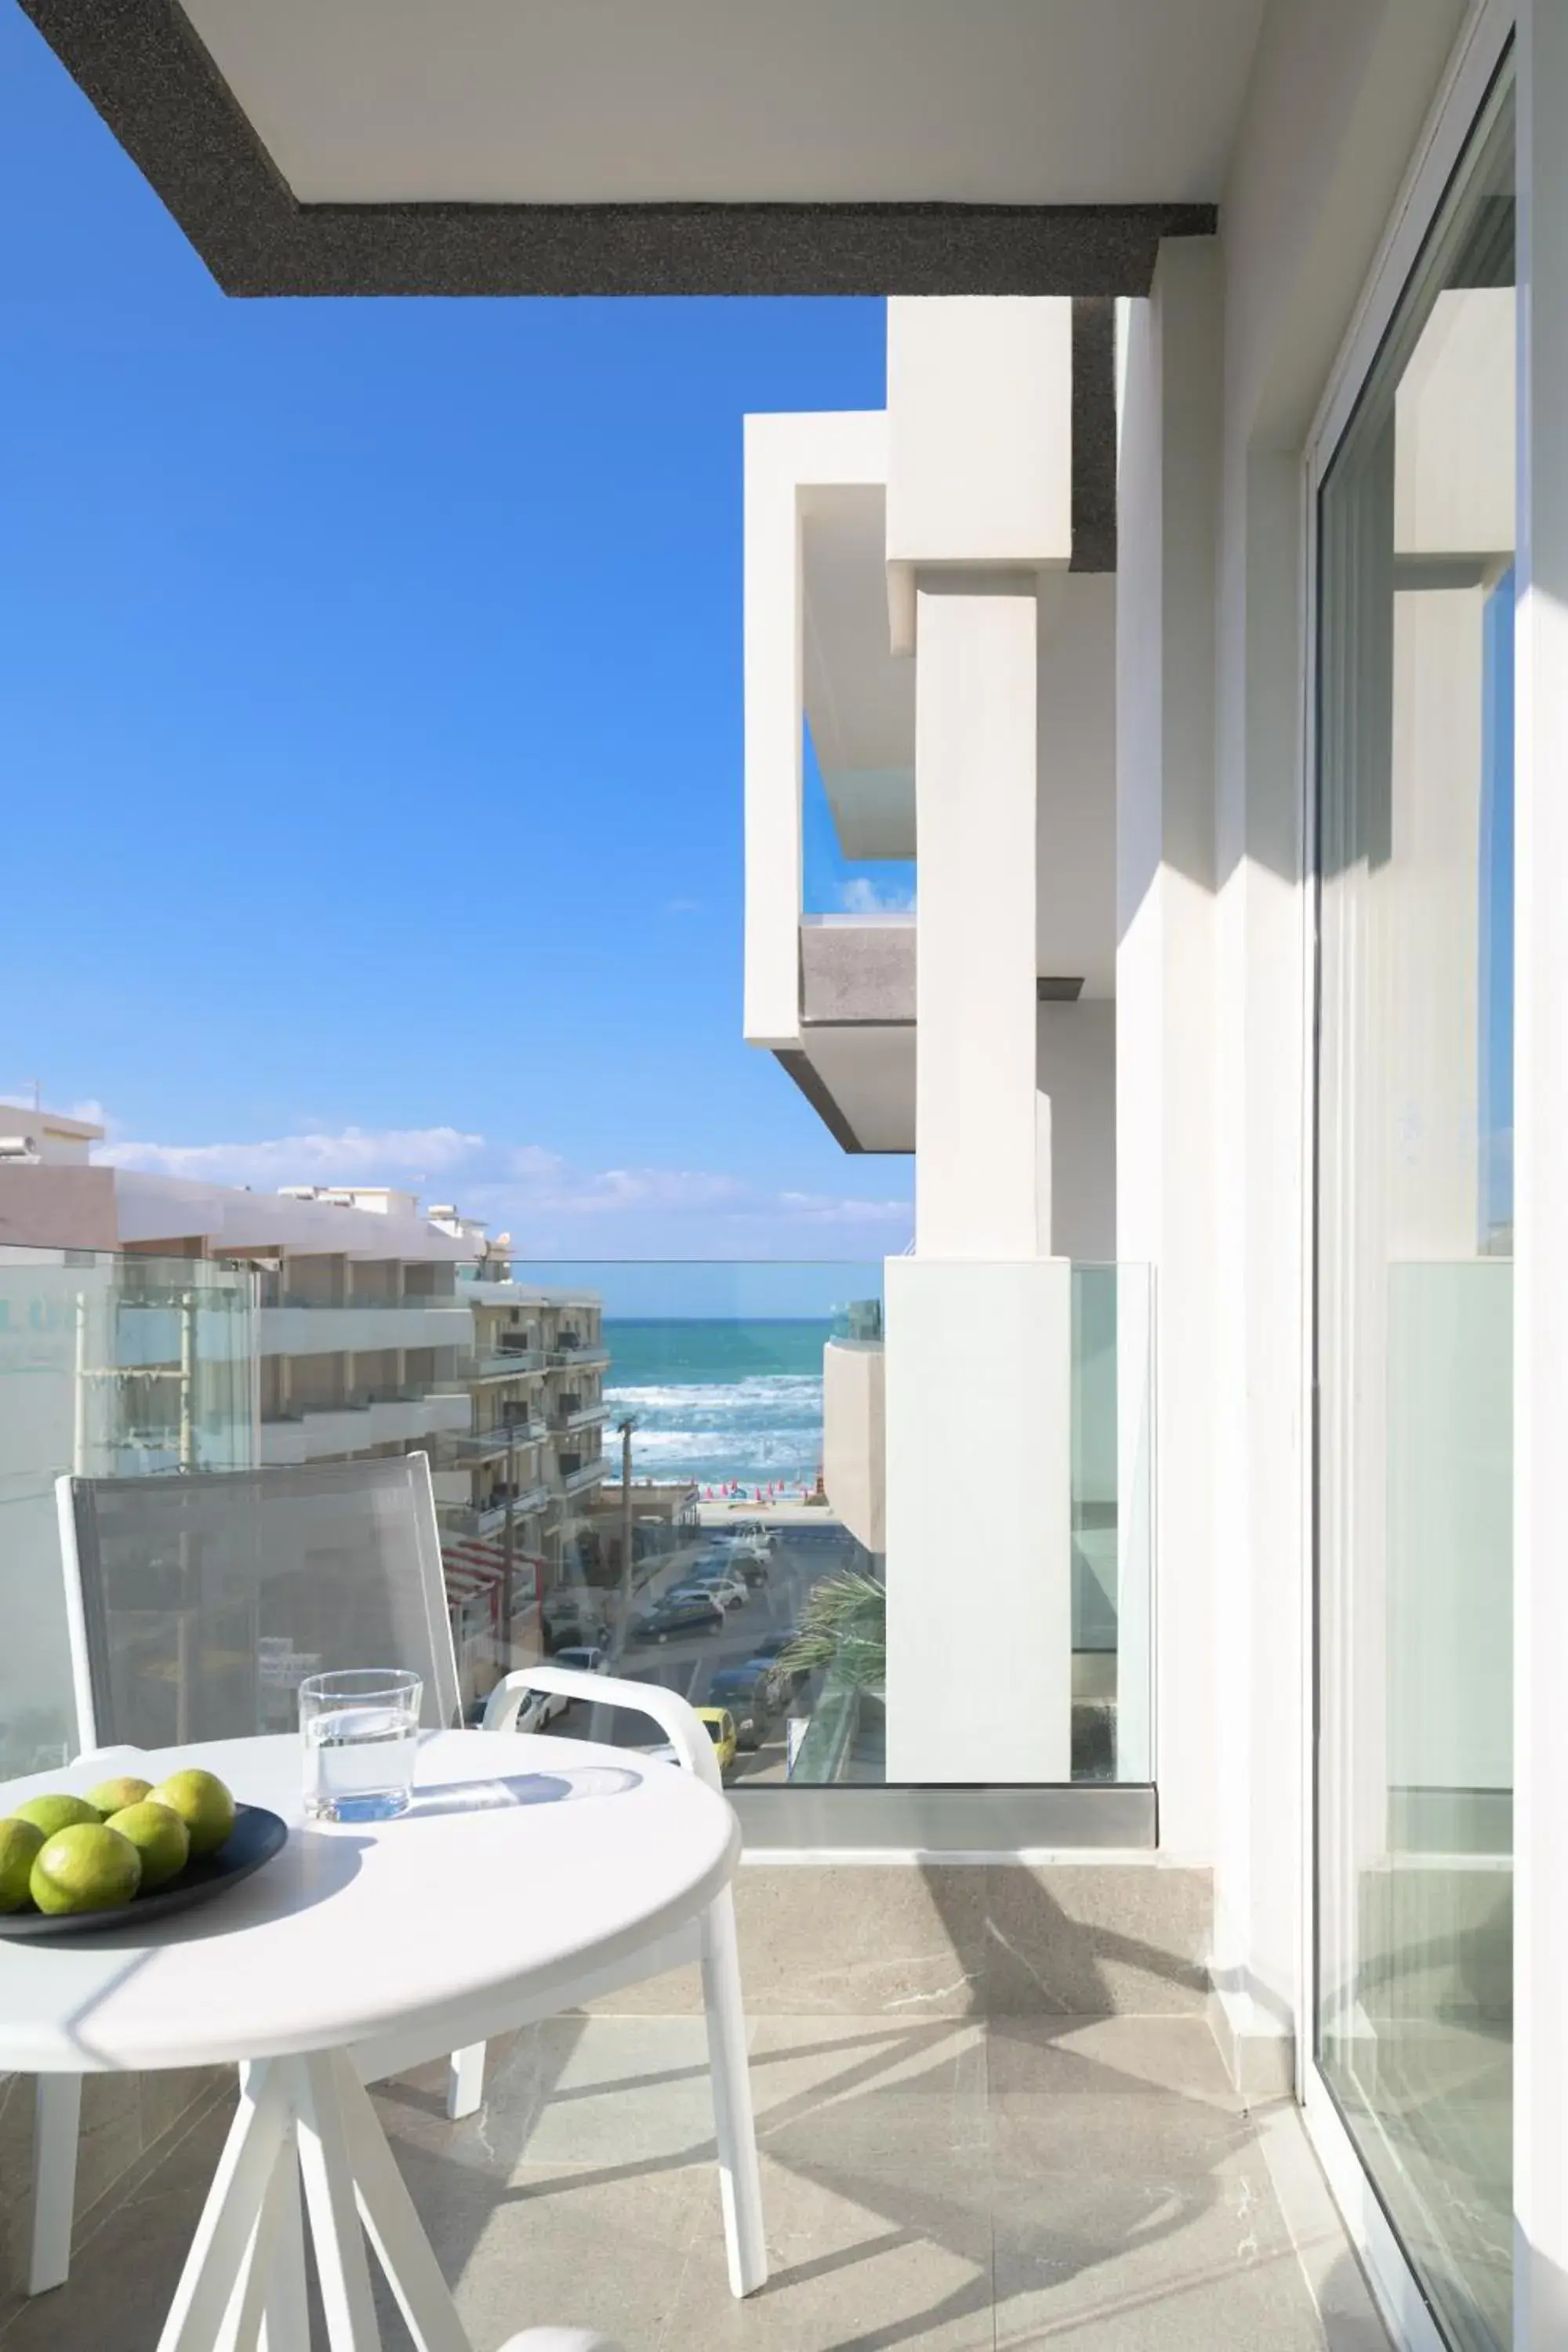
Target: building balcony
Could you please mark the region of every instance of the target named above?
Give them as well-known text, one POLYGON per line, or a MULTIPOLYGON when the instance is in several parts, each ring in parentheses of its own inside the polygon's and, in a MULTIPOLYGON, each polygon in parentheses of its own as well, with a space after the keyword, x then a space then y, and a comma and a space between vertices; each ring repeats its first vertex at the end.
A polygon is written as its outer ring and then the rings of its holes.
POLYGON ((467 1351, 472 1343, 473 1318, 467 1306, 458 1301, 429 1304, 400 1301, 330 1304, 286 1300, 280 1304, 261 1307, 258 1317, 259 1344, 262 1356, 302 1356, 341 1352, 372 1352, 386 1349, 450 1349, 467 1351))
MULTIPOLYGON (((506 1496, 491 1498, 480 1506, 442 1505, 441 1522, 450 1533, 487 1538, 503 1531, 509 1513, 506 1496)), ((537 1484, 521 1489, 510 1504, 514 1527, 544 1513, 552 1498, 552 1491, 549 1486, 537 1484)))
POLYGON ((470 1460, 500 1458, 514 1449, 525 1449, 543 1443, 550 1432, 542 1422, 522 1420, 497 1425, 484 1431, 461 1433, 453 1438, 451 1451, 456 1457, 470 1460))
POLYGON ((614 1409, 609 1403, 600 1400, 558 1415, 551 1422, 551 1427, 556 1433, 566 1433, 603 1425, 610 1419, 614 1409))
POLYGON ((610 1351, 602 1342, 596 1341, 569 1346, 558 1341, 548 1356, 551 1370, 585 1370, 607 1368, 612 1360, 610 1351))
MULTIPOLYGON (((443 2118, 444 2068, 431 2065, 374 2092, 377 2111, 475 2346, 495 2345, 520 2318, 557 2314, 632 2351, 749 2338, 808 2352, 849 2342, 905 2347, 1195 2346, 1273 2351, 1384 2341, 1354 2260, 1289 2107, 1254 2117, 1231 2088, 1204 2017, 1185 1942, 1200 1932, 1187 1874, 1174 1873, 1190 1921, 1164 1882, 1125 1965, 1084 1920, 1071 1870, 763 1866, 743 1868, 735 1885, 763 2203, 773 2274, 751 2305, 733 2302, 725 2268, 700 2014, 677 2008, 679 1979, 637 1988, 663 1999, 658 2014, 563 2016, 524 2028, 488 2074, 480 2113, 460 2124, 443 2118), (1324 2334, 1309 2280, 1331 2278, 1339 2333, 1324 2334), (1006 1923, 989 1952, 966 1922, 1006 1923)), ((32 2352, 156 2343, 234 2114, 231 2082, 89 2076, 85 2085, 84 2184, 97 2202, 68 2284, 25 2307, 16 2322, 32 2352), (162 2129, 165 2148, 113 2178, 162 2129)))
POLYGON ((367 1394, 356 1401, 298 1408, 292 1412, 266 1419, 261 1423, 261 1461, 266 1465, 280 1465, 356 1454, 384 1444, 465 1433, 471 1416, 471 1401, 466 1391, 444 1392, 411 1390, 367 1394))
POLYGON ((472 1380, 487 1381, 543 1372, 548 1359, 544 1350, 531 1348, 502 1349, 475 1356, 468 1370, 472 1380))
POLYGON ((605 1456, 599 1455, 568 1468, 565 1465, 573 1459, 569 1455, 562 1464, 558 1489, 561 1494, 570 1496, 576 1496, 603 1482, 608 1475, 609 1464, 605 1456))

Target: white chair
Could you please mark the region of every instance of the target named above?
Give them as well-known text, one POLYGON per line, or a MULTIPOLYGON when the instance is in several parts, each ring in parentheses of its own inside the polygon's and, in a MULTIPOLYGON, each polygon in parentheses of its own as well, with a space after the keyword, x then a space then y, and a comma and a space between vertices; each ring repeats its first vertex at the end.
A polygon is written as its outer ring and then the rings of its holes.
MULTIPOLYGON (((428 1462, 419 1454, 300 1467, 149 1478, 59 1479, 57 1489, 81 1757, 124 1769, 138 1750, 295 1727, 300 1677, 336 1666, 386 1663, 414 1667, 426 1679, 422 1723, 432 1729, 458 1722, 459 1696, 428 1462)), ((732 1906, 727 1890, 696 1927, 648 1948, 604 1982, 585 1980, 555 1996, 540 2015, 695 1958, 702 1963, 731 2280, 737 2295, 753 2291, 767 2275, 732 1906)), ((29 2294, 63 2283, 68 2272, 80 2101, 80 2078, 52 2076, 37 2080, 29 2294)), ((511 1727, 530 1688, 639 1709, 661 1724, 685 1768, 720 1788, 712 1748, 693 1712, 668 1690, 535 1667, 510 1675, 491 1696, 486 1727, 511 1727)), ((474 2112, 482 2099, 484 2052, 482 2044, 451 2056, 447 2110, 456 2118, 474 2112)), ((375 2080, 438 2054, 400 2047, 362 2053, 364 2079, 375 2080)))
MULTIPOLYGON (((647 1945, 611 1969, 589 1973, 516 2021, 525 2024, 695 1961, 700 1967, 730 2283, 736 2297, 749 2295, 766 2283, 767 2264, 733 1901, 727 1885, 696 1923, 647 1945)), ((665 1686, 542 1665, 515 1670, 498 1685, 487 1704, 486 1730, 511 1729, 529 1690, 552 1691, 595 1706, 625 1709, 647 1717, 666 1732, 679 1768, 689 1770, 721 1796, 723 1783, 711 1742, 700 1720, 684 1699, 665 1686)))

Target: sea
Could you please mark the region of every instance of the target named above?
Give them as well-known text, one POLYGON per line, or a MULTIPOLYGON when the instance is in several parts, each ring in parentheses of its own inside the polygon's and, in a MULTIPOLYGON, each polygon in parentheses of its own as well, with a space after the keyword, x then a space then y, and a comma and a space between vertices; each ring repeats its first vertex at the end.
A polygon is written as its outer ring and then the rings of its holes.
POLYGON ((815 1488, 821 1462, 824 1346, 832 1332, 829 1321, 810 1318, 606 1319, 603 1334, 612 1358, 604 1392, 618 1417, 634 1416, 633 1475, 721 1486, 815 1488))

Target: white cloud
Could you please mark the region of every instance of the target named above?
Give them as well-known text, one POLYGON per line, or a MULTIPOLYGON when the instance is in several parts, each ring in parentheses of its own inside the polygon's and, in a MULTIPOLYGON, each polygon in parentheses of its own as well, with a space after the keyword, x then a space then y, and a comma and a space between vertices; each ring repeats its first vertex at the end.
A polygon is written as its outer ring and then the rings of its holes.
POLYGON ((315 1131, 279 1138, 202 1145, 172 1145, 130 1139, 111 1144, 96 1155, 103 1164, 172 1176, 268 1186, 300 1182, 378 1181, 399 1175, 432 1176, 472 1160, 484 1148, 484 1137, 446 1126, 415 1129, 363 1129, 352 1125, 335 1132, 315 1131))
POLYGON ((883 888, 868 878, 856 877, 844 881, 839 891, 844 912, 864 915, 913 912, 915 906, 915 896, 911 889, 883 888))
POLYGON ((579 1165, 541 1143, 509 1144, 452 1127, 363 1129, 325 1118, 289 1135, 239 1142, 187 1145, 119 1139, 96 1152, 102 1164, 163 1175, 269 1189, 290 1183, 389 1182, 430 1194, 435 1183, 465 1212, 510 1233, 520 1255, 788 1256, 808 1247, 805 1235, 831 1228, 842 1245, 880 1255, 908 1234, 912 1214, 908 1200, 857 1198, 766 1184, 723 1170, 645 1164, 599 1168, 579 1165))
POLYGON ((908 1200, 870 1201, 856 1197, 834 1197, 786 1191, 776 1195, 776 1211, 787 1218, 807 1223, 826 1224, 879 1223, 890 1222, 909 1223, 912 1207, 908 1200))

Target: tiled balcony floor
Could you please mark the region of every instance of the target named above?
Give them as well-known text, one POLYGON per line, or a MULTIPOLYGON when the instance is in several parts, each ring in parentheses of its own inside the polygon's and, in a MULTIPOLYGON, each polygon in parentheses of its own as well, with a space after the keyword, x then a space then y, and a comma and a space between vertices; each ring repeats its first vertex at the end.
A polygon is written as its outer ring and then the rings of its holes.
MULTIPOLYGON (((1208 2030, 1199 2018, 900 2022, 879 2018, 758 2018, 752 2034, 772 2278, 763 2293, 738 2305, 726 2288, 700 2020, 679 2017, 565 2017, 496 2047, 485 2111, 456 2126, 441 2115, 442 2069, 383 2088, 380 2107, 479 2351, 489 2352, 524 2325, 598 2326, 631 2352, 882 2352, 907 2346, 950 2352, 1373 2352, 1384 2342, 1314 2178, 1286 2219, 1261 2134, 1229 2093, 1208 2030), (1327 2322, 1306 2283, 1316 2277, 1327 2322)), ((21 2308, 0 2331, 5 2352, 150 2352, 228 2117, 226 2105, 210 2110, 84 2238, 68 2287, 21 2308)), ((406 2347, 400 2321, 387 2315, 386 2346, 406 2347)), ((1311 2172, 1295 2144, 1287 2171, 1311 2172)), ((1297 2130, 1284 2113, 1267 2130, 1297 2130)))

